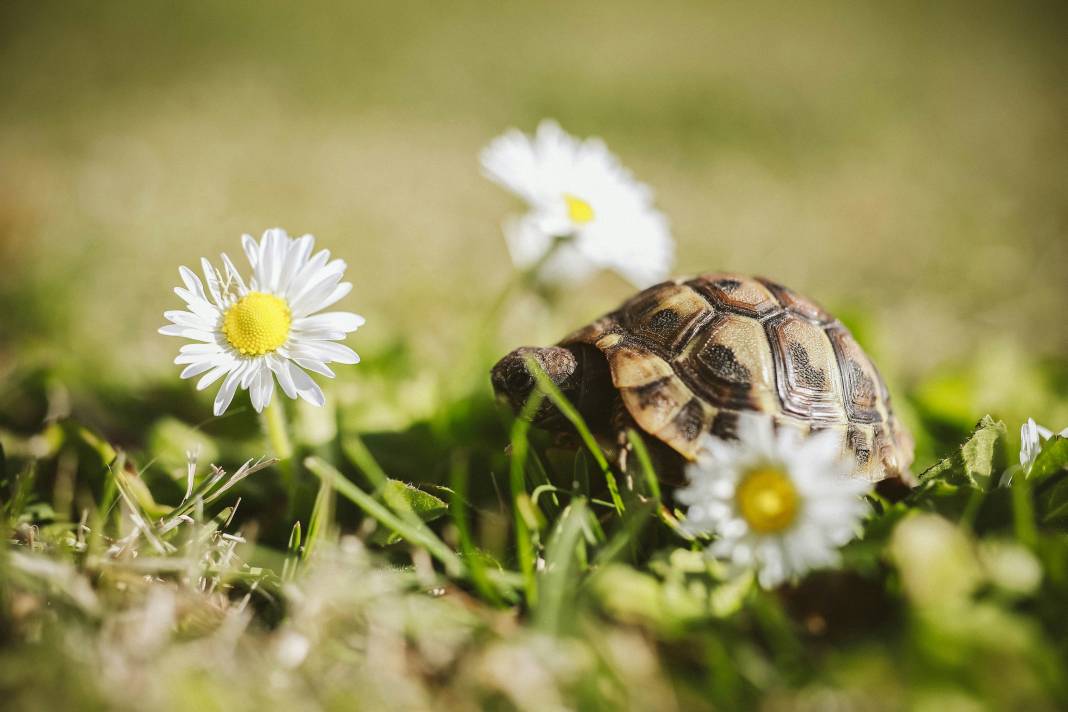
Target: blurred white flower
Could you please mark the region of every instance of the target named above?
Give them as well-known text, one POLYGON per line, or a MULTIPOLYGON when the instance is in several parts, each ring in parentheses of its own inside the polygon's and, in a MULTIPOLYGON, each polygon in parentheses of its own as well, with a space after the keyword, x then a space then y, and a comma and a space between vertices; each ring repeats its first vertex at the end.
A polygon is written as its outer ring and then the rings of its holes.
POLYGON ((243 235, 243 246, 253 272, 249 282, 244 281, 227 255, 222 254, 223 272, 219 272, 205 259, 201 259, 206 284, 191 270, 183 266, 179 269, 184 285, 174 290, 186 303, 187 311, 166 311, 163 316, 172 323, 159 329, 161 334, 186 338, 198 343, 183 345, 174 363, 186 365, 181 378, 201 376, 196 389, 201 390, 222 378, 223 382, 214 403, 214 414, 220 415, 228 408, 238 387, 248 390, 255 410, 260 413, 271 401, 276 380, 288 398, 301 398, 319 407, 325 403, 322 391, 305 370, 331 377, 335 375, 327 363, 356 364, 360 358, 348 347, 337 343, 364 324, 364 318, 349 312, 315 313, 337 302, 351 290, 352 284, 340 281, 347 266, 341 259, 330 260, 330 252, 324 249, 313 256, 314 238, 309 234, 295 240, 278 228, 266 231, 259 242, 249 235, 243 235))
POLYGON ((519 269, 536 271, 538 278, 551 283, 577 282, 598 269, 611 269, 641 288, 665 280, 673 264, 674 246, 665 216, 653 207, 651 189, 634 179, 599 138, 580 140, 564 132, 555 121, 543 120, 532 137, 513 129, 492 141, 480 154, 484 175, 526 200, 530 209, 525 215, 510 218, 504 225, 505 238, 513 260, 519 269))
POLYGON ((740 420, 737 441, 727 441, 706 435, 698 460, 687 468, 688 485, 675 495, 680 502, 689 506, 684 526, 693 533, 716 535, 708 553, 737 567, 756 570, 760 584, 769 589, 812 568, 837 565, 839 558, 838 548, 854 538, 869 508, 862 495, 870 491, 871 483, 847 477, 851 466, 842 458, 840 436, 830 433, 804 437, 796 430, 785 426, 775 433, 769 418, 747 417, 740 420))
MULTIPOLYGON (((1030 470, 1042 448, 1043 443, 1054 435, 1051 430, 1037 424, 1031 417, 1021 428, 1021 438, 1020 461, 1021 467, 1025 473, 1030 470)), ((1068 438, 1068 427, 1056 435, 1068 438)))

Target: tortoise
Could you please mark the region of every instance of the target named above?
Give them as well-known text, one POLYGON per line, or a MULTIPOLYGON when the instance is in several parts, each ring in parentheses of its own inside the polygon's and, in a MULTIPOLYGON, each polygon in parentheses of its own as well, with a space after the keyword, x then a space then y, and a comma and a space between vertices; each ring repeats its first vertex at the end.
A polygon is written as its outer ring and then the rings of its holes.
MULTIPOLYGON (((735 438, 738 419, 748 413, 773 419, 776 427, 792 426, 807 432, 831 430, 840 434, 843 450, 853 462, 852 475, 875 482, 890 478, 909 483, 914 442, 893 412, 887 388, 876 368, 846 327, 818 304, 769 279, 728 273, 714 273, 664 282, 640 292, 614 310, 548 348, 518 347, 492 368, 491 379, 496 394, 518 412, 536 386, 526 360, 533 357, 602 439, 624 445, 623 429, 634 426, 681 464, 696 459, 703 433, 727 439, 735 438)), ((536 427, 563 432, 569 427, 562 415, 546 399, 532 418, 536 427)))

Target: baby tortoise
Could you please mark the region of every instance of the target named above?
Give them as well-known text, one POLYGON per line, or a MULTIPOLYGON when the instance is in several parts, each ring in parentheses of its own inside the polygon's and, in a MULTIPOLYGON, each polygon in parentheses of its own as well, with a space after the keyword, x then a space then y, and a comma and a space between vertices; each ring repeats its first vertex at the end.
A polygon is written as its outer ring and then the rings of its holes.
MULTIPOLYGON (((536 385, 526 360, 533 357, 603 439, 623 445, 625 428, 635 426, 688 461, 696 458, 702 433, 732 439, 742 413, 771 418, 777 426, 792 426, 810 432, 830 430, 840 434, 843 450, 854 463, 852 475, 874 481, 891 478, 910 483, 914 441, 892 411, 889 394, 876 368, 845 327, 819 305, 768 279, 725 273, 715 273, 661 283, 639 293, 612 312, 547 348, 521 347, 497 362, 491 374, 494 391, 518 412, 536 385)), ((568 424, 547 399, 533 418, 536 426, 565 432, 568 424)))

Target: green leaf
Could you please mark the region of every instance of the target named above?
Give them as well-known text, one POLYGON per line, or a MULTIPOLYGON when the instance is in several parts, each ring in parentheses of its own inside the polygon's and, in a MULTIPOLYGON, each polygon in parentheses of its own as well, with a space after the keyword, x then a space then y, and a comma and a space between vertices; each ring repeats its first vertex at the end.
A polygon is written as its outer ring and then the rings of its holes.
POLYGON ((1005 424, 1000 421, 995 421, 988 415, 982 419, 970 438, 961 448, 961 453, 965 474, 975 483, 981 478, 988 480, 1004 467, 1004 441, 1007 434, 1005 424))
POLYGON ((305 459, 305 466, 320 479, 329 479, 337 492, 354 503, 367 514, 411 544, 425 548, 431 555, 443 564, 450 575, 464 575, 465 568, 459 556, 409 510, 405 513, 410 516, 399 516, 346 478, 334 467, 322 459, 313 456, 305 459))
POLYGON ((976 487, 985 487, 1005 466, 1005 447, 1006 429, 1004 423, 994 420, 987 414, 978 424, 969 438, 954 455, 942 460, 924 472, 920 477, 921 483, 933 483, 939 481, 956 485, 970 485, 976 487))
POLYGON ((1040 513, 1039 519, 1043 525, 1064 527, 1068 525, 1068 476, 1047 487, 1038 500, 1037 507, 1040 513))
POLYGON ((1040 482, 1061 471, 1068 470, 1068 438, 1055 435, 1044 443, 1028 474, 1028 479, 1036 482, 1040 482))
POLYGON ((398 480, 388 479, 381 493, 382 498, 389 507, 398 512, 407 509, 413 512, 424 522, 432 521, 441 517, 448 511, 448 505, 443 500, 412 485, 398 480))

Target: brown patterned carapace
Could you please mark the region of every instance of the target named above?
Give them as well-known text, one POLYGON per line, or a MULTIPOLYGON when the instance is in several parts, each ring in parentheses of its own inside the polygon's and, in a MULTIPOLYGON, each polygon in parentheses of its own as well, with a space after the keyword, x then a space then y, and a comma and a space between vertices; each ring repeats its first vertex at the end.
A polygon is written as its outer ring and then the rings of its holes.
POLYGON ((688 459, 695 458, 703 432, 726 438, 734 437, 739 416, 746 413, 772 418, 777 425, 840 432, 844 450, 853 455, 855 475, 876 481, 889 476, 907 477, 912 458, 912 439, 892 412, 889 396, 880 375, 848 330, 822 307, 791 290, 769 280, 734 274, 706 274, 693 279, 666 282, 640 292, 613 312, 562 340, 560 346, 592 345, 606 358, 614 387, 635 423, 688 459))

